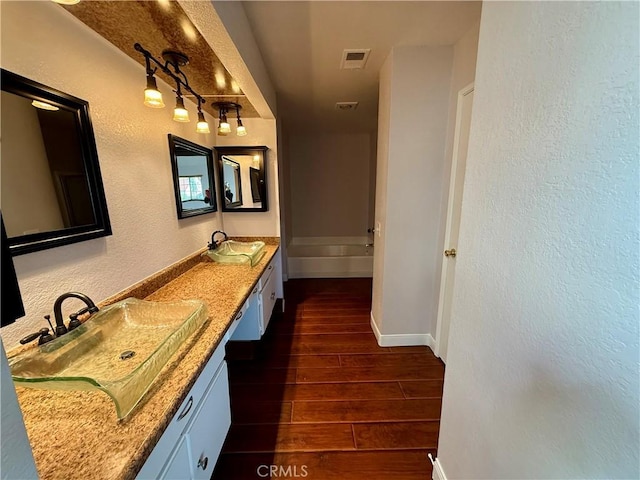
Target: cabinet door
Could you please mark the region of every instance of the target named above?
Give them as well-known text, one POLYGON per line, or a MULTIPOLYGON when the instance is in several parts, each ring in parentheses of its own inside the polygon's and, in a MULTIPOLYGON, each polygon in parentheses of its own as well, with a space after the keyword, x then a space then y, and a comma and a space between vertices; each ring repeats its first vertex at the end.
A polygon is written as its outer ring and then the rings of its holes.
POLYGON ((260 313, 261 325, 261 332, 263 335, 266 331, 276 299, 276 283, 275 275, 271 275, 265 286, 260 294, 260 303, 261 309, 260 313))
POLYGON ((187 433, 193 474, 192 479, 210 479, 231 423, 230 400, 226 362, 223 363, 218 374, 202 402, 198 411, 193 418, 187 433))
POLYGON ((235 317, 238 324, 230 338, 230 340, 237 341, 260 340, 261 336, 259 314, 259 309, 257 295, 257 286, 254 290, 245 304, 247 308, 240 311, 238 315, 242 314, 241 318, 235 317))
POLYGON ((160 477, 163 480, 183 480, 192 478, 191 470, 191 460, 189 454, 188 446, 185 438, 183 435, 179 441, 177 446, 169 460, 163 472, 160 477))

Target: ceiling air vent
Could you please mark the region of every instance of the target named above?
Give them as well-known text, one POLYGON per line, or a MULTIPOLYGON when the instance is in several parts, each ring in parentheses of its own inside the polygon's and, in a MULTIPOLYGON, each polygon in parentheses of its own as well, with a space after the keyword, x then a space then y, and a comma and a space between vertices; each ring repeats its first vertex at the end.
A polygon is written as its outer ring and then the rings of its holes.
POLYGON ((352 111, 356 110, 357 107, 359 102, 337 102, 336 105, 336 109, 342 111, 352 111))
POLYGON ((370 49, 345 49, 343 52, 341 64, 341 69, 362 69, 364 68, 370 53, 370 49))

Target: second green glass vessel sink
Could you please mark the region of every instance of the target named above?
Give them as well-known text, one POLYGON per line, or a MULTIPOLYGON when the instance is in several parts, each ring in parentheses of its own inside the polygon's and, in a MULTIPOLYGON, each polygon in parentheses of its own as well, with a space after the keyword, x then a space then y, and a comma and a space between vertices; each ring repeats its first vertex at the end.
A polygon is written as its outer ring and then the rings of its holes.
POLYGON ((203 325, 208 316, 206 304, 198 300, 188 300, 168 303, 152 302, 129 298, 106 307, 96 313, 78 328, 41 346, 30 349, 9 359, 12 378, 16 384, 27 387, 54 390, 100 390, 108 394, 115 403, 118 419, 126 417, 141 399, 164 366, 184 341, 203 325))
POLYGON ((255 266, 263 257, 265 253, 265 243, 261 241, 251 242, 241 242, 230 240, 222 242, 215 250, 208 250, 205 254, 218 263, 237 264, 245 264, 250 263, 251 266, 255 266))

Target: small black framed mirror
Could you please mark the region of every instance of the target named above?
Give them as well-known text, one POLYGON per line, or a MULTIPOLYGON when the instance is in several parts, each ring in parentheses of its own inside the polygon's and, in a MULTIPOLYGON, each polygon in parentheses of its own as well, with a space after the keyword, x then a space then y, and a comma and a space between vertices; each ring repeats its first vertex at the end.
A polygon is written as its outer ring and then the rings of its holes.
POLYGON ((178 219, 182 219, 205 214, 217 211, 213 161, 213 153, 211 149, 199 145, 170 133, 168 136, 173 175, 175 199, 178 219))
POLYGON ((216 154, 221 184, 221 211, 226 212, 263 212, 268 211, 266 174, 266 153, 268 149, 266 146, 246 147, 214 147, 216 154))
POLYGON ((11 255, 19 255, 111 235, 111 229, 88 102, 3 69, 1 73, 1 115, 2 131, 1 154, 2 161, 1 200, 4 221, 11 255))

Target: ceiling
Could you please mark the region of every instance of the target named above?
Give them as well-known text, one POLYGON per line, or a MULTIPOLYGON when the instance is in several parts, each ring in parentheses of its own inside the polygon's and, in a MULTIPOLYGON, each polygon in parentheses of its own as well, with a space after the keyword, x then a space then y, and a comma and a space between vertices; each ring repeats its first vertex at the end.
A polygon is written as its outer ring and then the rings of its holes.
MULTIPOLYGON (((211 107, 213 101, 232 101, 242 105, 242 117, 255 117, 259 116, 254 107, 250 104, 237 84, 177 2, 166 0, 157 1, 83 1, 75 5, 64 6, 65 9, 140 64, 146 64, 143 55, 136 51, 133 46, 137 41, 156 58, 160 60, 162 51, 166 49, 177 50, 186 54, 189 58, 189 64, 181 68, 188 78, 190 86, 207 101, 203 109, 217 117, 217 111, 211 107)), ((159 70, 157 75, 175 89, 175 82, 159 70)), ((144 75, 141 71, 140 82, 142 93, 146 80, 144 75)), ((165 99, 165 103, 170 106, 173 99, 165 99)))
POLYGON ((423 1, 414 2, 396 1, 244 1, 244 8, 277 92, 279 117, 284 117, 287 127, 296 130, 308 130, 360 132, 373 131, 377 128, 378 76, 383 63, 393 46, 438 45, 454 45, 480 18, 481 2, 445 1, 441 2, 423 1), (371 52, 364 70, 339 70, 343 49, 370 48, 371 52), (334 106, 337 101, 359 101, 356 111, 337 111, 334 106))

